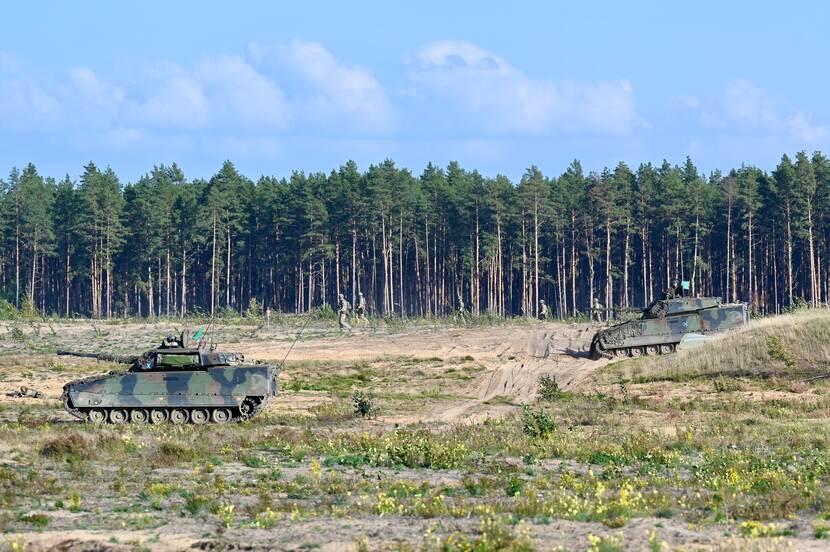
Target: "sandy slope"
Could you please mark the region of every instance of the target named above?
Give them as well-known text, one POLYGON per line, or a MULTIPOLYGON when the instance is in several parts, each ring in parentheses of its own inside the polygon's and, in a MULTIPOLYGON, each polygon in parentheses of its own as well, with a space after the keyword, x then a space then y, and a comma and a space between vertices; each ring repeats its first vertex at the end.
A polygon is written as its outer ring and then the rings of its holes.
MULTIPOLYGON (((464 400, 425 406, 421 411, 389 420, 394 423, 475 421, 514 409, 516 404, 533 401, 539 377, 544 374, 553 375, 563 389, 575 389, 585 384, 596 368, 607 362, 590 360, 584 353, 596 328, 585 324, 537 323, 479 327, 450 327, 418 328, 392 334, 357 328, 346 334, 327 328, 311 328, 296 343, 290 353, 290 361, 357 361, 389 357, 453 359, 470 358, 485 369, 459 391, 464 400)), ((9 350, 10 355, 3 358, 5 376, 0 382, 0 404, 11 401, 16 403, 38 401, 5 396, 23 385, 41 390, 48 399, 58 399, 64 384, 76 377, 73 373, 80 365, 93 370, 94 361, 65 357, 59 359, 70 371, 55 372, 48 367, 57 358, 50 355, 21 355, 9 350)), ((246 358, 280 361, 293 343, 294 331, 275 329, 252 332, 250 327, 240 327, 228 348, 246 354, 246 358)), ((128 324, 110 328, 108 338, 114 342, 148 342, 150 333, 173 333, 165 328, 152 329, 142 324, 128 324)), ((74 345, 79 336, 86 333, 81 324, 58 328, 66 347, 94 349, 91 345, 74 345)), ((308 401, 308 397, 286 395, 281 403, 294 400, 298 405, 279 405, 303 407, 308 401)), ((224 333, 233 335, 233 329, 224 328, 224 333)), ((101 365, 101 372, 108 371, 109 365, 101 365)))

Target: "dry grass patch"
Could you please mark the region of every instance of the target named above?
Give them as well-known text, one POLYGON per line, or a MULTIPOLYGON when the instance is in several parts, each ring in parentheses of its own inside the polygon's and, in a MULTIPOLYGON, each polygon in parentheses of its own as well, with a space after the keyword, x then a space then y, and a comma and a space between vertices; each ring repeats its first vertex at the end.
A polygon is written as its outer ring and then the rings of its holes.
POLYGON ((80 458, 88 458, 92 457, 93 445, 91 441, 81 434, 76 432, 72 432, 64 435, 59 435, 48 440, 40 447, 40 454, 45 457, 57 459, 62 459, 71 455, 80 458))
POLYGON ((756 377, 769 378, 775 376, 787 379, 802 378, 830 371, 830 311, 822 309, 799 312, 753 321, 744 328, 718 337, 711 342, 697 348, 662 357, 646 357, 612 364, 604 372, 606 378, 642 382, 666 380, 680 381, 701 377, 756 377))

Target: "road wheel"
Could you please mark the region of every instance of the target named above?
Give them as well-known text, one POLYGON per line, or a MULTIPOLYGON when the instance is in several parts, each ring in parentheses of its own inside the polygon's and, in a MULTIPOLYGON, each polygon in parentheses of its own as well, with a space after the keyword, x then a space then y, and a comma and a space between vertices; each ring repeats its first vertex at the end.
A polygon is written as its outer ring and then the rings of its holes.
POLYGON ((176 408, 171 411, 170 416, 170 421, 174 424, 183 424, 187 423, 188 419, 188 414, 186 410, 180 408, 176 408))
POLYGON ((87 414, 87 418, 89 422, 98 424, 105 423, 107 419, 107 413, 102 409, 91 409, 87 414))
POLYGON ((128 415, 126 409, 115 408, 110 411, 109 418, 111 423, 116 424, 121 424, 126 423, 128 419, 128 415))
POLYGON ((203 424, 208 421, 209 417, 207 410, 201 408, 197 408, 192 410, 190 415, 192 423, 197 424, 203 424))
POLYGON ((153 424, 160 424, 166 422, 168 418, 168 412, 164 409, 160 409, 152 409, 150 413, 150 419, 153 424))
POLYGON ((614 352, 615 356, 619 358, 627 357, 628 353, 627 349, 623 348, 622 348, 614 350, 614 352))
POLYGON ((215 408, 212 413, 212 419, 214 423, 226 423, 230 421, 231 417, 231 413, 229 409, 225 408, 215 408))
POLYGON ((673 349, 671 344, 664 344, 660 345, 660 354, 664 354, 663 355, 671 353, 673 349))
POLYGON ((148 422, 148 413, 146 409, 136 408, 138 409, 132 409, 130 413, 130 419, 131 423, 140 424, 144 424, 148 422))
POLYGON ((630 356, 636 358, 641 356, 645 353, 644 352, 642 347, 632 347, 630 350, 630 356))
POLYGON ((645 348, 645 353, 648 355, 655 355, 659 354, 659 346, 654 345, 650 345, 645 348))

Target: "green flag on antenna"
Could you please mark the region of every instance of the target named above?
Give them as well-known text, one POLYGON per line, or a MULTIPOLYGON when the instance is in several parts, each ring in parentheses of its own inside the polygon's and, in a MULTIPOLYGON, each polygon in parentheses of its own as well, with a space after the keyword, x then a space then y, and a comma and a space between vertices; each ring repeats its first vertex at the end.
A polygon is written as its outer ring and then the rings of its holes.
POLYGON ((205 329, 200 329, 193 335, 192 339, 197 342, 201 340, 205 333, 205 329))

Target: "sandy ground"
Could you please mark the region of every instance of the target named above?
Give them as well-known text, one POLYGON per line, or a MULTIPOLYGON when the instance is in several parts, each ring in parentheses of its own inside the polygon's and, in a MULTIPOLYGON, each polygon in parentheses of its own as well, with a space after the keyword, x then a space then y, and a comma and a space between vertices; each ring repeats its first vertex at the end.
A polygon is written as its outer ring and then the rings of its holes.
MULTIPOLYGON (((312 364, 324 361, 348 364, 385 359, 389 366, 408 366, 407 361, 425 360, 417 366, 428 376, 455 366, 475 366, 468 379, 442 380, 447 398, 412 402, 412 407, 381 414, 373 423, 388 427, 397 424, 422 423, 439 426, 472 423, 513 412, 536 397, 539 376, 552 375, 562 389, 578 391, 594 389, 596 371, 610 361, 590 359, 586 352, 597 326, 587 324, 519 323, 510 325, 473 327, 418 326, 395 332, 376 328, 358 327, 344 334, 331 325, 312 325, 294 344, 297 328, 259 328, 252 326, 222 326, 216 330, 216 339, 223 344, 221 349, 244 353, 247 359, 280 362, 290 350, 289 362, 281 379, 285 390, 269 409, 304 411, 332 399, 323 392, 290 391, 285 384, 294 378, 319 376, 312 364)), ((148 548, 154 550, 303 550, 307 539, 319 550, 357 550, 356 535, 380 540, 394 527, 394 536, 402 542, 419 542, 439 522, 446 531, 474 532, 480 521, 469 519, 357 516, 345 518, 317 518, 287 522, 274 531, 233 528, 214 536, 196 521, 180 518, 161 528, 148 530, 130 529, 111 531, 84 529, 21 532, 0 537, 0 551, 14 548, 16 542, 29 543, 28 550, 56 550, 77 552, 84 550, 116 551, 148 548), (325 544, 320 544, 319 534, 326 534, 325 544)), ((80 321, 68 323, 0 325, 0 406, 45 404, 43 399, 13 398, 5 395, 25 385, 43 392, 55 412, 55 422, 71 420, 56 402, 65 383, 96 371, 95 361, 55 356, 53 351, 66 349, 136 354, 158 343, 163 335, 177 333, 181 328, 172 324, 105 324, 80 321)), ((724 538, 721 528, 693 528, 678 520, 635 518, 619 530, 610 531, 600 524, 558 520, 530 526, 530 537, 540 551, 561 546, 565 549, 587 549, 589 534, 619 534, 627 550, 648 550, 648 535, 654 530, 659 538, 696 550, 744 550, 749 544, 746 539, 724 538)), ((461 473, 395 470, 395 478, 440 476, 457 485, 461 473)), ((799 550, 824 550, 822 542, 807 538, 794 538, 785 544, 799 550)), ((782 550, 779 542, 762 538, 752 542, 752 550, 782 550)), ((652 390, 667 400, 687 389, 667 384, 652 390)), ((424 385, 414 372, 403 379, 402 387, 424 385)), ((362 467, 359 477, 379 477, 378 472, 362 467)), ((0 442, 0 456, 9 457, 13 451, 0 442)), ((229 464, 223 468, 231 471, 244 469, 238 464, 229 464)), ((8 408, 8 415, 17 418, 14 408, 8 408)), ((100 364, 101 373, 113 366, 100 364)), ((286 468, 286 478, 294 475, 286 468)))
MULTIPOLYGON (((485 368, 471 381, 453 392, 464 399, 425 406, 416 412, 384 417, 388 423, 443 422, 478 422, 485 418, 501 415, 535 399, 539 377, 544 374, 553 376, 563 389, 572 390, 585 385, 593 372, 608 361, 590 359, 586 352, 596 327, 586 324, 539 323, 530 325, 416 328, 392 335, 358 327, 346 333, 324 328, 309 328, 295 343, 296 330, 267 329, 247 327, 219 328, 217 335, 231 340, 223 348, 244 353, 248 360, 281 361, 290 350, 289 361, 358 361, 382 358, 429 359, 468 359, 485 368)), ((0 381, 0 404, 11 401, 18 404, 38 400, 13 398, 6 395, 24 386, 40 390, 48 399, 58 399, 66 382, 73 379, 71 370, 90 366, 96 361, 28 352, 7 341, 0 346, 0 353, 9 353, 1 362, 7 366, 16 365, 20 367, 15 374, 0 381), (60 363, 61 371, 45 370, 27 371, 25 367, 34 361, 38 364, 60 363)), ((155 344, 160 334, 177 333, 178 328, 138 324, 107 326, 81 324, 57 324, 48 335, 28 336, 32 343, 48 339, 56 349, 76 349, 96 351, 140 352, 140 342, 155 344)), ((287 393, 270 407, 277 409, 306 409, 319 401, 320 397, 301 393, 287 393)), ((291 370, 285 370, 284 380, 292 378, 291 370)))

